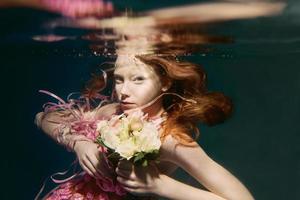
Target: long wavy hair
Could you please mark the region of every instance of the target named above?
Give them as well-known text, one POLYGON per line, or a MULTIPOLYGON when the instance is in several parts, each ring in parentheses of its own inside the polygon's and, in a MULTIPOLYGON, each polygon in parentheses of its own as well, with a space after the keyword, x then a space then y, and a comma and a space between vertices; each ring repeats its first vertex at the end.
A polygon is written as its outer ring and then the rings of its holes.
MULTIPOLYGON (((162 81, 171 81, 171 86, 167 92, 179 95, 180 97, 173 95, 163 95, 163 106, 167 113, 167 120, 162 124, 163 130, 161 137, 162 141, 169 135, 175 138, 179 143, 179 145, 189 146, 193 146, 195 145, 194 141, 197 140, 200 134, 197 124, 199 123, 203 123, 210 126, 221 123, 231 115, 233 107, 232 101, 221 92, 216 92, 208 91, 206 87, 206 75, 201 66, 189 62, 179 61, 173 56, 143 55, 137 55, 136 58, 140 59, 142 62, 154 68, 154 69, 160 77, 162 81)), ((101 76, 93 76, 91 80, 86 85, 83 91, 84 97, 92 98, 100 92, 105 87, 105 78, 101 76)), ((113 75, 113 71, 108 71, 107 78, 111 77, 113 75)))

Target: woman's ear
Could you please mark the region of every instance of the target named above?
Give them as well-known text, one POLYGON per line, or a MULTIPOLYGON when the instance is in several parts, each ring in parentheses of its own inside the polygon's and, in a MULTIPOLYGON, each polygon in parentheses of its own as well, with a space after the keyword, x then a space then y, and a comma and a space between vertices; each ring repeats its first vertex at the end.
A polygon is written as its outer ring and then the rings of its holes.
POLYGON ((169 79, 165 79, 163 82, 163 86, 161 90, 163 91, 161 92, 165 92, 169 90, 172 85, 172 81, 169 79))

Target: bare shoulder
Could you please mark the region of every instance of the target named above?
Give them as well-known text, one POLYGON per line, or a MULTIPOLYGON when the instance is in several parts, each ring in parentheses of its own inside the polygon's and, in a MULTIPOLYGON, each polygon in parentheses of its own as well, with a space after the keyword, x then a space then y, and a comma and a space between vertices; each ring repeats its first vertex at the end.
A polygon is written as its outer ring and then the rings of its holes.
POLYGON ((162 144, 161 149, 161 155, 162 159, 164 159, 174 163, 179 164, 178 162, 182 162, 187 156, 192 159, 194 157, 206 159, 208 158, 207 154, 205 152, 196 141, 192 141, 191 146, 188 146, 180 145, 179 141, 172 136, 168 134, 162 144))
POLYGON ((171 135, 167 135, 163 143, 162 144, 162 149, 166 150, 170 152, 176 153, 178 150, 183 149, 189 149, 200 148, 199 144, 195 141, 191 142, 190 145, 191 146, 187 146, 181 145, 179 141, 171 135))

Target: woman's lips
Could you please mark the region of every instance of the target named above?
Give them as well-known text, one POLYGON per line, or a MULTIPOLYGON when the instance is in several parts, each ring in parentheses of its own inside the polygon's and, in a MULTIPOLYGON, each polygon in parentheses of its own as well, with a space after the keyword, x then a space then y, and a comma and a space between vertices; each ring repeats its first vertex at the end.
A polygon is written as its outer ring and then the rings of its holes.
POLYGON ((132 102, 122 101, 120 102, 123 103, 129 103, 130 104, 132 102))
POLYGON ((134 104, 130 102, 129 102, 121 101, 121 104, 134 104))
POLYGON ((121 102, 122 107, 132 107, 136 104, 130 102, 121 102))

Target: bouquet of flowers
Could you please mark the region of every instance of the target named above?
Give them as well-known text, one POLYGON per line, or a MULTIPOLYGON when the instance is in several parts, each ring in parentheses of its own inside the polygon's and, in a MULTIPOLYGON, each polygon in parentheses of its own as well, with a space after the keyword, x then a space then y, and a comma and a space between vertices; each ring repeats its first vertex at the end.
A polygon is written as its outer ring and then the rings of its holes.
MULTIPOLYGON (((155 162, 159 162, 157 159, 161 143, 160 136, 158 130, 163 119, 164 118, 158 117, 159 118, 149 120, 148 116, 139 109, 136 109, 120 115, 114 115, 110 118, 102 118, 101 120, 96 116, 96 112, 88 111, 90 110, 89 103, 85 103, 81 100, 71 99, 69 94, 67 102, 52 93, 41 89, 40 92, 47 94, 58 100, 58 103, 49 102, 44 105, 46 113, 54 111, 68 111, 74 118, 73 120, 61 121, 61 126, 57 127, 63 129, 67 128, 67 133, 76 136, 84 136, 89 140, 93 141, 101 145, 101 151, 109 152, 108 158, 114 163, 121 159, 131 160, 136 164, 140 164, 143 166, 147 166, 149 161, 154 160, 155 162)), ((58 137, 65 138, 66 135, 64 130, 60 136, 58 137)), ((99 99, 103 99, 102 102, 106 102, 104 96, 100 96, 99 99)))
POLYGON ((99 134, 96 140, 97 143, 106 147, 109 153, 108 158, 112 158, 109 160, 115 160, 123 159, 132 160, 136 164, 144 166, 148 165, 149 161, 160 162, 156 158, 158 157, 159 151, 161 144, 159 133, 158 131, 159 123, 158 121, 153 121, 147 120, 147 115, 144 115, 142 111, 135 111, 127 115, 123 114, 118 116, 114 116, 108 120, 102 120, 97 123, 97 131, 99 134))
MULTIPOLYGON (((155 119, 150 119, 140 110, 130 111, 130 113, 125 114, 108 116, 99 114, 90 107, 90 102, 82 97, 78 99, 71 99, 71 94, 68 96, 67 101, 48 91, 40 90, 40 92, 47 94, 58 100, 58 103, 48 102, 43 106, 45 113, 56 112, 61 115, 63 120, 51 122, 59 124, 53 132, 55 137, 57 137, 57 141, 68 148, 72 149, 77 141, 86 140, 100 144, 99 151, 103 152, 106 166, 111 169, 115 166, 120 159, 132 160, 134 164, 139 164, 146 167, 151 160, 158 162, 159 151, 161 144, 160 138, 158 130, 163 119, 159 117, 155 119)), ((98 187, 103 191, 120 196, 127 195, 127 192, 115 178, 100 177, 95 180, 85 174, 82 179, 72 179, 80 174, 77 173, 63 180, 56 180, 51 177, 56 183, 63 183, 69 186, 65 193, 72 187, 95 187, 93 190, 98 187)), ((107 102, 106 97, 100 95, 99 98, 101 101, 99 106, 107 102)), ((57 195, 65 195, 61 190, 57 190, 57 195)), ((129 193, 127 197, 122 197, 122 199, 132 199, 129 193)))

